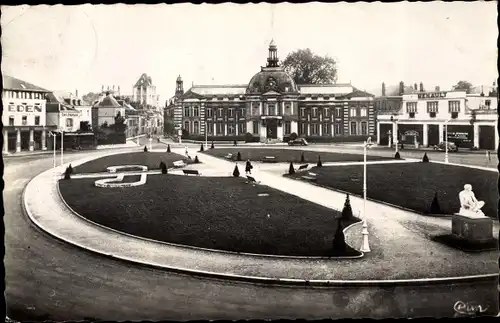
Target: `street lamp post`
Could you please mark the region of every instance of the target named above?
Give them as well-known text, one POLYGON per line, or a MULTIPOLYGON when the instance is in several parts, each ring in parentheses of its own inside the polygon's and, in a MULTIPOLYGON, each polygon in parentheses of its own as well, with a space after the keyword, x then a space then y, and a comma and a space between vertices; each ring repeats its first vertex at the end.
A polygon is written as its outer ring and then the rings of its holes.
POLYGON ((448 119, 445 123, 445 163, 449 163, 448 148, 448 122, 452 120, 453 119, 448 119))
POLYGON ((394 133, 392 133, 393 137, 395 137, 394 143, 395 145, 395 153, 398 153, 398 144, 399 140, 398 137, 398 120, 391 116, 391 120, 394 124, 395 126, 394 133))
POLYGON ((208 135, 207 127, 207 123, 208 122, 204 121, 205 125, 205 150, 208 150, 208 146, 207 133, 208 135))
POLYGON ((371 252, 369 245, 368 237, 368 233, 366 217, 366 212, 367 190, 367 148, 372 147, 371 138, 370 136, 367 141, 364 142, 363 149, 364 156, 363 169, 363 224, 362 228, 363 241, 361 246, 360 251, 365 252, 371 252))
POLYGON ((61 164, 62 166, 64 162, 63 157, 63 151, 64 147, 63 143, 64 139, 64 132, 62 128, 61 131, 61 164))
POLYGON ((54 137, 53 138, 53 168, 57 167, 56 166, 56 135, 51 131, 49 131, 50 136, 54 137))

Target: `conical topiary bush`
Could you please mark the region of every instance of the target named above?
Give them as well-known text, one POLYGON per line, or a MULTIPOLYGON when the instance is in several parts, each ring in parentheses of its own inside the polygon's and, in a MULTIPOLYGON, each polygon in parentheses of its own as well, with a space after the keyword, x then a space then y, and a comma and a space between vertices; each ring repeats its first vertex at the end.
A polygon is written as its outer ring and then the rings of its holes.
POLYGON ((242 160, 240 152, 238 152, 237 155, 237 161, 241 161, 242 160))
POLYGON ((212 141, 211 145, 211 149, 214 149, 214 142, 212 141))
POLYGON ((144 152, 148 152, 147 146, 144 147, 144 152))
POLYGON ((194 161, 194 163, 200 163, 200 162, 197 155, 196 154, 194 161))
POLYGON ((171 151, 170 145, 168 143, 167 148, 167 153, 170 153, 171 151))
POLYGON ((436 191, 433 199, 431 203, 430 210, 430 214, 442 214, 442 213, 439 202, 437 193, 436 191))
POLYGON ((233 142, 234 147, 235 146, 237 146, 237 142, 235 139, 233 142))
POLYGON ((292 162, 290 162, 289 170, 289 174, 291 175, 295 173, 295 170, 292 162))
POLYGON ((73 169, 71 164, 70 163, 68 167, 70 174, 73 174, 73 169))
POLYGON ((423 157, 422 162, 427 163, 429 162, 429 159, 426 153, 425 152, 423 157))
POLYGON ((204 150, 204 146, 202 143, 200 147, 200 152, 203 152, 204 150))
POLYGON ((240 172, 238 167, 236 164, 233 172, 233 176, 235 177, 239 177, 240 176, 240 172))
POLYGON ((399 152, 396 152, 394 158, 395 159, 401 159, 399 152))
POLYGON ((70 180, 71 178, 71 169, 70 171, 69 167, 67 167, 64 174, 64 179, 66 180, 70 180))
POLYGON ((318 155, 317 167, 322 167, 322 164, 320 156, 318 155))
POLYGON ((303 151, 301 154, 300 162, 303 163, 305 162, 305 159, 303 151))
POLYGON ((343 226, 340 217, 337 221, 337 227, 332 244, 332 248, 335 254, 336 253, 341 253, 346 251, 346 246, 345 237, 343 231, 343 226))
POLYGON ((347 220, 353 217, 353 213, 352 208, 350 204, 349 194, 347 194, 343 210, 342 211, 341 219, 347 220))

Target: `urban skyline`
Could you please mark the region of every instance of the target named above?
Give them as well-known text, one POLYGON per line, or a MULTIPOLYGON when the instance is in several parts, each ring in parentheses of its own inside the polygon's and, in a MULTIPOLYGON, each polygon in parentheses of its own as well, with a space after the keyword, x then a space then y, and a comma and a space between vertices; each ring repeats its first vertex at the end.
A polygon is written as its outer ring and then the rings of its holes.
POLYGON ((433 3, 361 4, 257 4, 239 5, 231 4, 209 5, 127 5, 35 6, 3 7, 2 23, 3 69, 5 73, 52 90, 78 91, 82 94, 100 91, 102 85, 120 85, 122 94, 130 94, 138 76, 145 72, 152 77, 162 103, 174 94, 176 77, 181 74, 187 90, 192 84, 245 84, 265 63, 267 47, 272 38, 277 43, 279 59, 284 59, 288 52, 301 48, 309 48, 317 54, 331 56, 338 61, 338 83, 349 82, 362 89, 378 95, 381 83, 396 84, 401 80, 409 84, 424 82, 425 88, 432 91, 437 84, 444 90, 449 89, 459 80, 466 80, 475 85, 490 85, 497 78, 496 61, 496 12, 493 8, 495 2, 459 3, 433 3), (471 15, 483 17, 471 26, 465 23, 471 15), (21 42, 16 39, 30 39, 30 42, 21 42), (304 11, 311 12, 305 18, 304 11))

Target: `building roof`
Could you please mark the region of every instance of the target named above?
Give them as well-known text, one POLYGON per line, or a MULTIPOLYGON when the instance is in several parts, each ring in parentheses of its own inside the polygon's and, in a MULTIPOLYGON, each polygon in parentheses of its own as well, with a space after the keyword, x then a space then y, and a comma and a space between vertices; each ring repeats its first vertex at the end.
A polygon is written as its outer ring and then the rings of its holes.
POLYGON ((22 80, 3 74, 3 89, 8 90, 32 91, 35 92, 46 92, 46 93, 50 92, 50 91, 22 80))
POLYGON ((185 93, 191 92, 195 93, 199 95, 244 95, 247 85, 194 85, 185 93))
POLYGON ((146 86, 152 86, 152 78, 146 75, 148 74, 144 73, 143 73, 137 82, 136 81, 135 87, 146 86))
POLYGON ((304 84, 299 86, 299 90, 301 94, 320 94, 341 95, 345 95, 353 92, 356 89, 350 84, 304 84))
POLYGON ((94 103, 94 107, 103 108, 118 108, 122 107, 113 96, 110 92, 109 94, 100 98, 99 100, 95 105, 94 103))
POLYGON ((71 111, 78 111, 65 101, 65 100, 60 94, 62 93, 57 93, 49 92, 46 97, 47 99, 46 107, 46 111, 50 113, 50 112, 71 111))
POLYGON ((284 92, 290 92, 294 93, 298 92, 298 88, 296 84, 290 75, 284 71, 283 67, 263 67, 260 72, 254 75, 251 79, 246 90, 246 93, 251 94, 264 93, 272 90, 283 93, 284 92))

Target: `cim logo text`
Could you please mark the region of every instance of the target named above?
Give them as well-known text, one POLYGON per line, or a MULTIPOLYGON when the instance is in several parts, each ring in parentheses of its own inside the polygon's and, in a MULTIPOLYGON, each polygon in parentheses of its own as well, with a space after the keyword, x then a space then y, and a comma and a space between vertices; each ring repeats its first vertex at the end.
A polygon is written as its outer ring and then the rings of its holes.
POLYGON ((486 312, 488 308, 488 306, 483 306, 474 302, 469 302, 457 301, 454 305, 454 309, 457 314, 468 315, 475 315, 486 312))

